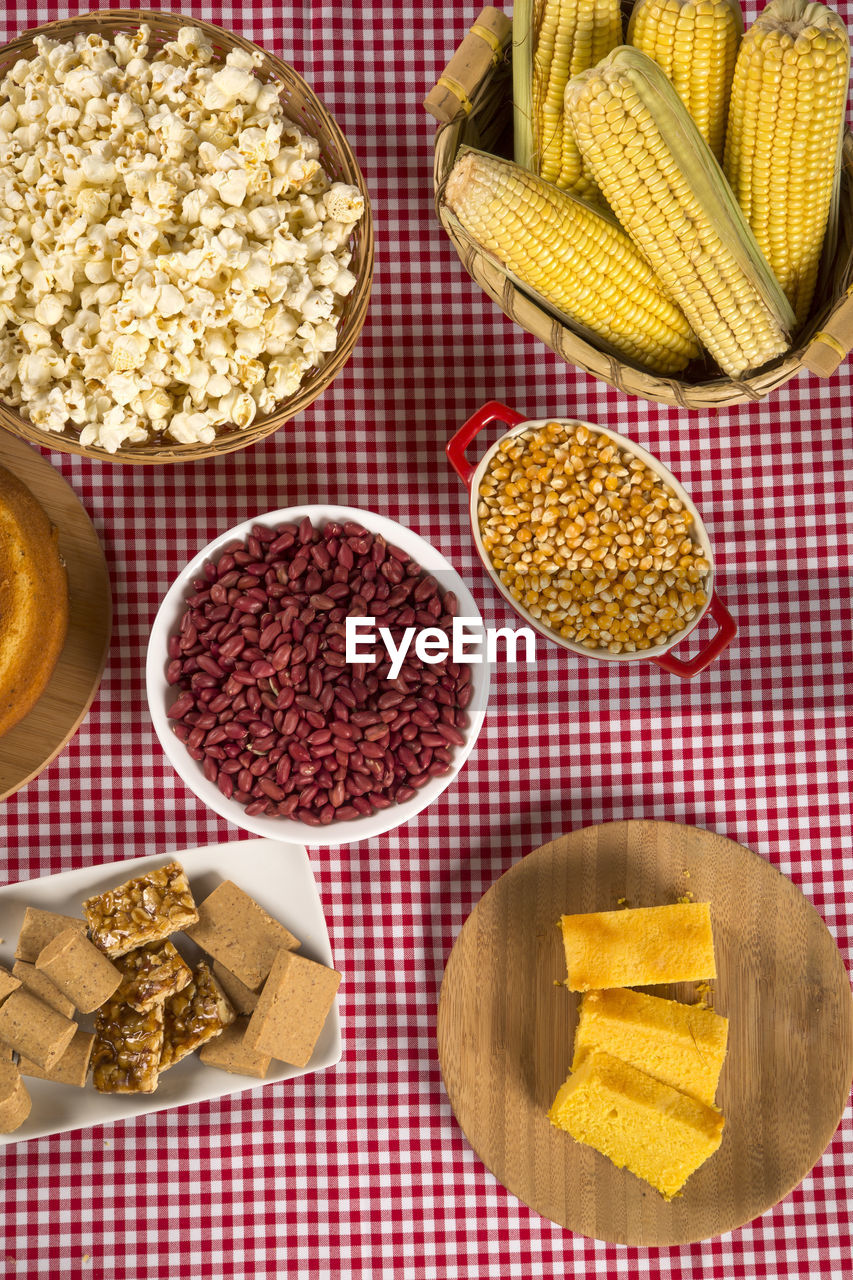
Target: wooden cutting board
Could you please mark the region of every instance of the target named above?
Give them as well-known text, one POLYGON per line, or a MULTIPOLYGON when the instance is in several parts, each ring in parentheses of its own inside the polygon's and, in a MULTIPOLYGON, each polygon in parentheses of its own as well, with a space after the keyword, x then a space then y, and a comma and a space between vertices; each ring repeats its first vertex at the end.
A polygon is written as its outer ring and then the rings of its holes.
POLYGON ((59 549, 67 568, 69 587, 69 623, 66 641, 48 687, 28 715, 0 739, 0 800, 5 798, 34 778, 67 744, 80 725, 97 691, 106 661, 111 629, 111 594, 107 567, 96 532, 74 491, 43 455, 25 442, 0 429, 0 463, 26 484, 59 532, 59 549))
MULTIPOLYGON (((853 1071, 853 1001, 844 962, 826 926, 799 890, 768 863, 732 841, 701 829, 655 821, 627 821, 592 827, 564 836, 521 859, 488 890, 463 926, 446 966, 438 1009, 438 1049, 443 1078, 455 1115, 476 1153, 505 1187, 539 1213, 571 1230, 601 1240, 632 1245, 678 1245, 726 1232, 753 1219, 784 1197, 810 1170, 832 1137, 848 1099, 853 1071), (719 977, 712 985, 713 1006, 730 1020, 729 1049, 716 1099, 727 1121, 720 1149, 689 1179, 680 1197, 668 1203, 646 1184, 552 1126, 545 1115, 569 1070, 579 997, 564 987, 566 969, 558 918, 563 914, 672 903, 685 894, 710 903, 719 977)), ((689 1001, 697 999, 693 983, 649 989, 652 993, 689 1001)))

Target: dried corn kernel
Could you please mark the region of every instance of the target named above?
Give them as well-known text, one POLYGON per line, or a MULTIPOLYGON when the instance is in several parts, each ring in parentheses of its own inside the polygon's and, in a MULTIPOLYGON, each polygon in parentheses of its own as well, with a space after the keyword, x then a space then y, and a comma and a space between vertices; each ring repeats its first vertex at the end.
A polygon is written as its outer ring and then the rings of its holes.
POLYGON ((512 597, 543 625, 584 648, 633 653, 665 643, 689 626, 706 602, 710 564, 693 536, 693 518, 669 487, 642 461, 603 434, 594 436, 582 424, 552 422, 517 433, 491 461, 479 485, 478 517, 482 545, 512 597), (509 530, 508 512, 519 522, 516 531, 509 530), (512 472, 505 465, 507 456, 516 464, 512 472))

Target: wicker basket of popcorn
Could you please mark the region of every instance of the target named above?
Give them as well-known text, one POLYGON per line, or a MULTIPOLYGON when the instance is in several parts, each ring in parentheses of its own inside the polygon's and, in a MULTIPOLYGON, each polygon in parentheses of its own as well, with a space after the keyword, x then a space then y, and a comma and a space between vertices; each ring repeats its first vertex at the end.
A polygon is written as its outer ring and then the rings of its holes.
POLYGON ((0 426, 43 447, 119 462, 160 464, 206 458, 252 445, 304 410, 329 386, 352 352, 366 317, 373 270, 372 218, 363 177, 343 133, 303 79, 288 65, 250 42, 204 22, 158 11, 110 10, 57 21, 27 32, 0 50, 0 263, 0 426))
POLYGON ((841 151, 837 236, 832 254, 825 258, 807 317, 799 322, 792 344, 762 367, 738 376, 728 376, 706 355, 692 360, 683 371, 669 377, 649 370, 641 360, 624 359, 552 307, 546 305, 474 237, 454 214, 447 188, 459 160, 467 151, 483 170, 494 157, 513 157, 513 61, 512 24, 507 16, 490 6, 481 12, 423 105, 439 120, 434 147, 434 181, 436 212, 466 271, 511 320, 542 341, 562 359, 628 394, 675 406, 702 411, 761 399, 806 369, 823 378, 831 375, 853 347, 853 136, 846 130, 841 151))

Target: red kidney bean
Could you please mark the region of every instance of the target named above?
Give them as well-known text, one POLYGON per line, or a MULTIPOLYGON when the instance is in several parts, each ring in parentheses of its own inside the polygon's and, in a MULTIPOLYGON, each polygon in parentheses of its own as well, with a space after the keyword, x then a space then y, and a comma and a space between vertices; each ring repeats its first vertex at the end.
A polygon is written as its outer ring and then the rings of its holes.
POLYGON ((396 749, 396 756, 405 767, 410 774, 417 774, 423 770, 417 757, 409 746, 402 744, 396 749))
POLYGON ((473 691, 469 668, 447 661, 425 665, 411 655, 394 681, 390 679, 390 663, 380 648, 372 663, 346 664, 344 618, 371 611, 398 636, 415 622, 449 631, 459 606, 453 593, 442 595, 434 576, 424 573, 401 549, 389 546, 356 522, 329 522, 321 532, 306 517, 296 526, 254 526, 244 544, 231 546, 196 579, 178 634, 169 637, 167 679, 177 695, 169 710, 173 731, 220 789, 251 813, 296 818, 314 826, 367 814, 411 798, 418 787, 452 769, 452 750, 463 743, 473 691))
POLYGON ((183 692, 172 704, 167 713, 169 719, 181 719, 191 710, 194 705, 194 698, 190 692, 183 692))
POLYGON ((440 733, 448 742, 458 746, 464 746, 465 742, 464 735, 457 729, 441 721, 436 727, 438 733, 440 733))
POLYGON ((291 659, 292 653, 292 646, 288 643, 286 643, 273 651, 269 660, 274 672, 279 673, 286 669, 291 659))

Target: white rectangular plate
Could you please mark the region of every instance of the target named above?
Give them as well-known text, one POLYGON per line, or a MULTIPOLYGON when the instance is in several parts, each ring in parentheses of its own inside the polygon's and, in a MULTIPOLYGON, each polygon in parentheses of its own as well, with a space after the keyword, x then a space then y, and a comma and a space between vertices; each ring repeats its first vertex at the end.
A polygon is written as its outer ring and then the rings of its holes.
MULTIPOLYGON (((0 964, 11 970, 17 938, 27 905, 79 917, 84 899, 176 859, 184 866, 196 901, 200 902, 225 878, 233 881, 301 940, 300 954, 333 968, 332 955, 322 907, 305 847, 267 839, 252 839, 100 865, 0 887, 0 964)), ((301 1069, 273 1059, 263 1082, 204 1065, 195 1053, 165 1072, 155 1094, 106 1095, 96 1092, 90 1080, 83 1089, 25 1076, 24 1081, 33 1101, 29 1119, 12 1134, 0 1134, 0 1145, 132 1117, 180 1105, 204 1101, 330 1067, 342 1056, 337 1000, 332 1007, 309 1064, 301 1069)), ((173 935, 173 941, 191 964, 202 954, 183 933, 173 935)), ((80 1026, 91 1030, 92 1019, 78 1016, 80 1026)))

